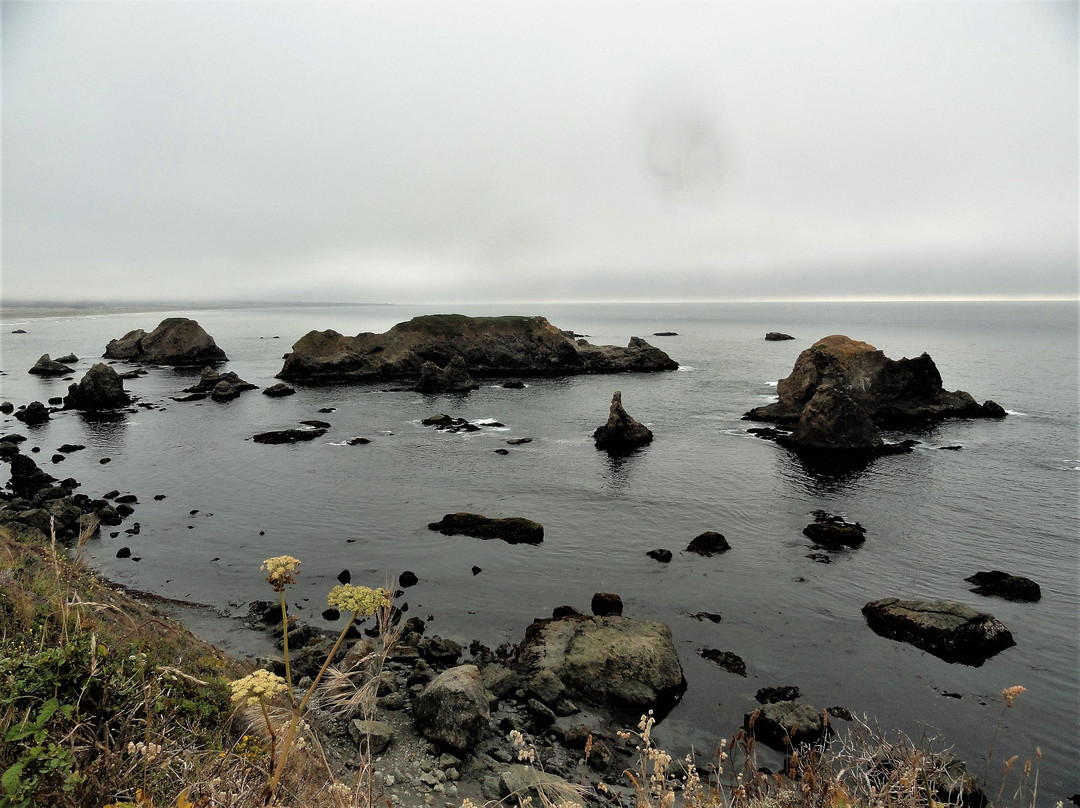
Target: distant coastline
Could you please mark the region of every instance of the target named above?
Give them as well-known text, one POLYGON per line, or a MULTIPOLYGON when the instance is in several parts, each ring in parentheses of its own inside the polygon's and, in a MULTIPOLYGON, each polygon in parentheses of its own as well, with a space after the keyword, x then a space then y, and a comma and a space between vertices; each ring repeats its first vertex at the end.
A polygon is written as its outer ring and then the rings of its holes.
POLYGON ((217 302, 153 301, 122 303, 54 301, 14 301, 0 303, 0 322, 48 317, 125 314, 145 312, 214 310, 227 309, 291 308, 305 308, 360 305, 369 306, 393 306, 398 304, 382 303, 298 302, 266 301, 221 301, 217 302))

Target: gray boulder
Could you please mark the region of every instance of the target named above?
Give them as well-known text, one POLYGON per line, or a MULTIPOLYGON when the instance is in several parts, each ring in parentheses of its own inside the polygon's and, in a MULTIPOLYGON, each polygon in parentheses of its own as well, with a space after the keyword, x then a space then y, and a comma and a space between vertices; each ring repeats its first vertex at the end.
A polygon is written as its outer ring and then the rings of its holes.
POLYGON ((438 744, 458 752, 465 752, 470 750, 488 724, 490 717, 487 695, 480 672, 475 665, 462 665, 448 670, 434 678, 416 699, 413 705, 413 715, 417 728, 424 736, 438 744))
POLYGON ((95 363, 78 383, 70 385, 68 393, 64 398, 64 410, 98 411, 116 409, 131 403, 131 399, 124 389, 122 380, 112 367, 103 363, 95 363))
POLYGON ((194 320, 186 318, 166 318, 149 335, 141 329, 136 329, 107 344, 104 354, 105 358, 164 365, 206 365, 228 360, 225 352, 217 346, 212 337, 194 320))
POLYGON ((628 451, 647 444, 653 440, 653 433, 629 415, 622 406, 621 391, 616 391, 613 395, 606 424, 596 429, 593 434, 596 448, 613 452, 628 451))
POLYGON ((479 385, 470 378, 464 359, 459 355, 455 355, 445 368, 441 368, 433 362, 427 361, 420 367, 420 379, 415 389, 420 392, 427 393, 464 393, 479 389, 479 385))
POLYGON ((39 401, 34 401, 14 413, 14 417, 29 426, 40 424, 51 419, 48 407, 39 401))
POLYGON ((277 383, 266 388, 262 391, 263 395, 270 397, 284 397, 295 394, 296 390, 287 384, 283 383, 277 383))
POLYGON ((1022 602, 1038 602, 1041 598, 1041 588, 1038 583, 1026 577, 1014 575, 998 570, 978 572, 964 580, 975 585, 971 591, 977 594, 991 596, 997 596, 1008 600, 1022 602))
POLYGON ((744 716, 744 728, 751 733, 761 742, 778 751, 789 751, 803 744, 816 744, 823 740, 827 733, 827 725, 821 711, 809 705, 791 701, 779 701, 765 704, 744 716))
POLYGON ((870 628, 881 636, 911 644, 948 662, 956 662, 976 667, 999 652, 1016 644, 1011 632, 993 616, 957 602, 945 600, 923 601, 903 601, 896 598, 886 598, 868 603, 863 607, 862 612, 870 628))
POLYGON ((64 364, 50 358, 50 354, 46 353, 39 358, 33 367, 28 370, 30 374, 45 376, 60 376, 72 373, 72 369, 64 364))
POLYGON ((597 616, 570 615, 561 618, 537 621, 528 627, 518 652, 517 667, 519 676, 525 681, 532 681, 542 670, 550 671, 560 680, 570 696, 602 706, 664 709, 676 701, 685 689, 685 680, 669 627, 659 622, 639 621, 620 616, 597 616))
POLYGON ((366 752, 375 755, 382 753, 392 742, 394 734, 394 728, 389 724, 383 721, 354 719, 349 726, 349 734, 362 753, 366 752))
POLYGON ((256 385, 250 383, 240 378, 236 373, 231 371, 219 372, 208 366, 202 370, 199 383, 191 387, 185 388, 185 392, 196 394, 203 393, 209 393, 211 398, 216 401, 226 401, 236 398, 244 391, 256 389, 256 385))

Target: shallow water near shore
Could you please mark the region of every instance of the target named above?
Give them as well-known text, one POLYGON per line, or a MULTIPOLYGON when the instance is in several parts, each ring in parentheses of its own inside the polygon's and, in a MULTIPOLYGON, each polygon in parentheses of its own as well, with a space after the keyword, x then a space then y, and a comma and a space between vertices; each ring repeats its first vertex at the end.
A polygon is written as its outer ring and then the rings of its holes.
MULTIPOLYGON (((27 434, 38 463, 56 477, 75 477, 92 498, 114 488, 139 495, 134 516, 89 545, 92 564, 111 579, 161 595, 204 603, 227 615, 243 615, 249 601, 270 596, 257 566, 266 557, 287 553, 303 559, 302 578, 292 594, 302 619, 332 629, 319 615, 342 568, 358 583, 383 585, 408 568, 420 578, 401 600, 435 632, 461 642, 517 642, 531 621, 566 603, 587 611, 593 592, 618 592, 630 617, 663 621, 671 627, 689 685, 685 697, 654 733, 671 752, 708 751, 738 728, 760 686, 799 685, 805 701, 821 708, 838 705, 914 736, 937 733, 982 777, 994 727, 1000 722, 993 769, 1015 753, 1023 760, 1041 747, 1040 803, 1050 805, 1080 791, 1076 762, 1080 698, 1080 560, 1077 308, 1076 303, 758 304, 359 306, 212 310, 2 319, 2 397, 18 405, 65 394, 67 383, 26 374, 40 354, 77 354, 76 379, 101 355, 106 341, 174 314, 195 317, 231 358, 222 367, 263 388, 272 384, 290 345, 310 329, 378 332, 423 313, 538 314, 599 344, 623 344, 637 335, 666 350, 683 368, 671 373, 536 379, 519 391, 486 381, 470 396, 429 396, 371 385, 304 388, 280 400, 249 391, 233 402, 174 402, 170 398, 197 381, 198 369, 154 368, 125 387, 156 408, 101 421, 66 412, 33 429, 5 415, 1 431, 27 434), (870 342, 893 358, 930 353, 947 387, 1001 403, 1011 414, 1002 421, 952 421, 913 436, 922 442, 912 454, 881 458, 864 469, 836 475, 809 468, 786 450, 748 435, 742 413, 769 400, 803 348, 833 332, 870 342), (885 597, 955 599, 993 614, 1010 628, 1018 644, 975 668, 952 664, 869 631, 859 610, 867 601, 885 597), (545 525, 545 542, 534 547, 437 534, 426 525, 455 510, 534 519, 545 525), (654 444, 617 460, 595 450, 589 434, 605 420, 612 391, 621 389, 627 412, 654 429, 654 444), (865 546, 816 564, 802 531, 816 508, 842 514, 868 528, 865 546), (1030 577, 1043 587, 1039 604, 1014 603, 972 594, 964 577, 992 568, 1030 577), (333 427, 317 442, 283 446, 253 444, 253 433, 323 418, 333 427), (438 432, 419 421, 435 413, 505 424, 459 435, 438 432), (681 551, 705 529, 724 533, 733 550, 708 559, 681 551), (735 652, 747 662, 747 678, 726 672, 696 653, 705 646, 735 652), (1002 718, 1001 689, 1018 683, 1029 689, 1002 718), (87 445, 55 466, 48 459, 65 442, 87 445), (662 546, 675 554, 669 565, 655 562, 645 552, 662 546), (765 342, 765 332, 792 333, 794 341, 765 342), (703 610, 722 614, 719 624, 690 616, 703 610), (371 439, 368 445, 339 445, 354 435, 371 439), (114 557, 125 545, 140 562, 114 557), (121 532, 137 520, 139 535, 121 532)), ((226 643, 243 652, 244 640, 223 628, 226 643)))

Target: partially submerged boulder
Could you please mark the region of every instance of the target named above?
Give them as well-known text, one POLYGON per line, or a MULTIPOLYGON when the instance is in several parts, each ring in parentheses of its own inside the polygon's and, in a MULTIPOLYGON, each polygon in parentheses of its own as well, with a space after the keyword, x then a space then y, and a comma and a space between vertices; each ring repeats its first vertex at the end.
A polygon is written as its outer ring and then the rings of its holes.
POLYGON ((905 601, 894 598, 886 598, 868 603, 863 607, 862 612, 870 628, 881 636, 911 644, 948 662, 956 662, 976 667, 999 652, 1016 644, 1011 633, 1000 621, 991 615, 954 601, 945 600, 923 601, 905 601))
POLYGON ((729 544, 724 535, 715 531, 705 531, 693 539, 686 548, 686 551, 695 553, 703 556, 710 557, 714 554, 726 552, 731 549, 729 544))
POLYGON ((447 514, 438 522, 429 523, 428 528, 446 535, 464 535, 485 539, 500 539, 511 544, 523 543, 538 544, 543 541, 544 529, 541 524, 521 517, 493 518, 466 512, 447 514))
POLYGON ((69 374, 73 372, 71 368, 57 360, 52 360, 47 352, 39 358, 33 367, 28 370, 30 374, 45 376, 61 376, 69 374))
POLYGON ((804 528, 803 533, 811 539, 816 545, 832 551, 848 548, 855 548, 864 543, 866 530, 859 522, 849 523, 843 517, 831 514, 821 510, 813 511, 815 521, 804 528))
POLYGON ((490 713, 483 679, 476 665, 462 665, 443 672, 433 679, 416 699, 413 705, 413 717, 418 729, 424 736, 438 744, 458 752, 466 752, 470 750, 488 724, 490 713))
POLYGON ((266 388, 262 391, 263 395, 274 398, 279 397, 284 397, 295 394, 296 390, 292 387, 284 383, 277 383, 266 388))
POLYGON ((1004 410, 991 400, 980 405, 965 391, 944 391, 939 371, 927 353, 913 359, 891 360, 872 345, 841 335, 831 335, 820 340, 800 354, 790 375, 777 383, 778 402, 750 410, 743 417, 750 420, 771 421, 794 429, 793 434, 780 440, 795 449, 819 450, 879 451, 883 445, 878 429, 956 418, 1004 417, 1004 410))
POLYGON ((540 620, 529 626, 518 649, 517 668, 520 677, 527 682, 543 670, 548 670, 560 680, 570 696, 599 706, 666 709, 679 699, 686 686, 681 665, 668 626, 660 622, 640 621, 620 616, 590 616, 571 614, 561 618, 540 620))
POLYGON ((325 434, 327 430, 319 428, 311 429, 301 429, 294 428, 283 430, 271 431, 257 434, 253 436, 252 440, 257 443, 276 444, 303 442, 314 440, 325 434))
POLYGON ((105 348, 104 358, 146 363, 182 366, 211 364, 228 360, 225 352, 217 346, 213 338, 194 320, 179 317, 165 319, 150 333, 137 329, 129 332, 120 338, 109 342, 105 348))
POLYGON ((653 432, 629 415, 622 406, 621 391, 616 391, 613 395, 607 422, 594 431, 593 436, 597 449, 613 452, 629 451, 649 443, 653 440, 653 432))
POLYGON ((278 378, 313 384, 418 379, 425 361, 444 369, 459 355, 473 375, 494 377, 674 370, 679 367, 667 354, 634 336, 626 348, 592 345, 556 327, 542 317, 470 317, 453 314, 420 316, 399 324, 382 334, 366 332, 350 338, 334 331, 312 331, 300 339, 287 356, 278 378))
POLYGON ((794 340, 794 337, 788 334, 780 332, 767 332, 765 336, 765 341, 783 341, 794 340))
POLYGON ((821 711, 812 706, 794 701, 778 701, 765 704, 744 716, 744 728, 755 736, 757 740, 776 750, 784 752, 790 751, 803 744, 818 744, 825 738, 827 733, 827 723, 821 711))
POLYGON ((39 401, 34 401, 14 413, 14 417, 29 426, 37 425, 50 420, 50 412, 47 406, 39 401))
POLYGON ((441 368, 433 362, 425 362, 420 369, 420 379, 416 387, 417 392, 430 393, 466 393, 478 389, 479 385, 470 378, 464 359, 459 355, 455 355, 445 368, 441 368))
POLYGON ((202 370, 199 383, 191 387, 185 388, 185 392, 196 394, 209 394, 212 400, 219 401, 227 401, 237 398, 243 392, 248 390, 257 389, 257 386, 242 379, 233 371, 219 372, 208 366, 202 370))
POLYGON ((1011 601, 1028 602, 1038 602, 1041 598, 1041 589, 1038 583, 1025 577, 1013 575, 999 570, 977 572, 964 580, 975 585, 971 591, 979 595, 997 596, 1011 601))
POLYGON ((112 367, 103 363, 95 363, 78 383, 70 385, 63 404, 65 410, 99 411, 116 409, 131 404, 131 398, 124 389, 122 380, 112 367))

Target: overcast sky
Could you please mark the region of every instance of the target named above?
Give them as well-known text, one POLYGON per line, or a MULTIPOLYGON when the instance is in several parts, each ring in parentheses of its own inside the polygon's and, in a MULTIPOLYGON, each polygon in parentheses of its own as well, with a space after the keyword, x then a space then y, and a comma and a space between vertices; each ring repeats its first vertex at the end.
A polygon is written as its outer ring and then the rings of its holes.
POLYGON ((5 300, 284 300, 378 302, 749 299, 956 296, 1076 296, 1078 288, 1077 2, 332 2, 4 2, 2 7, 2 295, 5 300))

